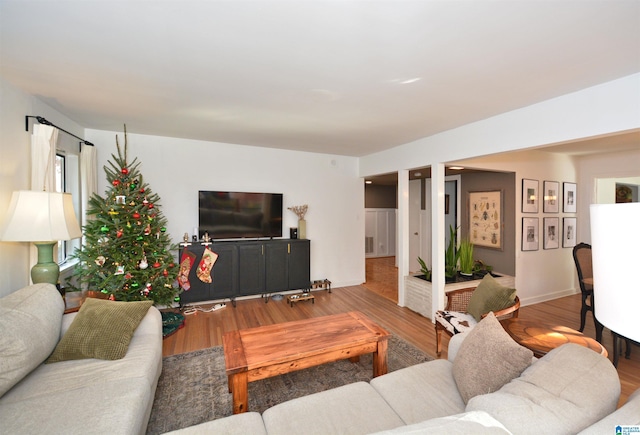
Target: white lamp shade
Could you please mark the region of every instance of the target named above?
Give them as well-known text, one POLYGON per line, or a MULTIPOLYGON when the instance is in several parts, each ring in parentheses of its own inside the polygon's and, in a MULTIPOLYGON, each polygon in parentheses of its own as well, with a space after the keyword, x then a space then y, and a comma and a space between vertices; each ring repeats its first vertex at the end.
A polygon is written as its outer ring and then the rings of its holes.
POLYGON ((640 203, 623 203, 619 204, 593 204, 590 209, 595 315, 598 321, 615 333, 635 341, 640 341, 640 282, 637 275, 640 262, 640 203))
POLYGON ((15 191, 12 196, 5 223, 0 231, 0 240, 5 241, 28 242, 48 242, 62 240, 68 240, 81 237, 82 233, 75 214, 71 195, 63 193, 35 191, 15 191))

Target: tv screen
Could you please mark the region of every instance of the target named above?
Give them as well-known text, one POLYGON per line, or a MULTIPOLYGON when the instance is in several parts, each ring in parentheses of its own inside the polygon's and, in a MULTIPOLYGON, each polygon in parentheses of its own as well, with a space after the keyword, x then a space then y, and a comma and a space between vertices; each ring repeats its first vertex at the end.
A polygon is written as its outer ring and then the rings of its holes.
POLYGON ((270 237, 282 237, 283 194, 273 193, 256 193, 212 191, 199 191, 199 236, 201 240, 206 231, 212 239, 259 238, 270 237))

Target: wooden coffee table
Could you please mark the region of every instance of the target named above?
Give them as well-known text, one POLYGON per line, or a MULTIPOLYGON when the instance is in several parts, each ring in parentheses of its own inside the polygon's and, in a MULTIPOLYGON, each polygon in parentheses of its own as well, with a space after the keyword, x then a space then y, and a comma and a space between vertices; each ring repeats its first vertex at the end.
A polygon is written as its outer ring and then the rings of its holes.
POLYGON ((591 349, 607 357, 608 355, 607 351, 600 343, 576 330, 563 326, 553 326, 541 324, 539 322, 517 318, 511 318, 500 321, 506 331, 516 342, 533 351, 535 357, 541 357, 553 349, 567 343, 574 343, 591 349))
POLYGON ((226 369, 230 391, 233 395, 233 414, 242 413, 248 411, 248 383, 258 380, 291 372, 343 359, 357 361, 360 355, 373 353, 373 377, 387 373, 387 341, 390 334, 360 312, 350 312, 342 314, 314 318, 228 332, 223 335, 223 343, 226 369))

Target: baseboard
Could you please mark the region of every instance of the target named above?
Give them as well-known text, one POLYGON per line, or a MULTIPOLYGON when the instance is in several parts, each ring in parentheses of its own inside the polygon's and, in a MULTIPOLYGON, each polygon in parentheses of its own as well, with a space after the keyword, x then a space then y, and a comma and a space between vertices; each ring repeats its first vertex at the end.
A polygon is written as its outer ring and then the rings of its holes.
POLYGON ((580 292, 575 289, 572 288, 563 290, 527 298, 521 298, 521 306, 532 305, 556 299, 563 297, 570 296, 580 292))

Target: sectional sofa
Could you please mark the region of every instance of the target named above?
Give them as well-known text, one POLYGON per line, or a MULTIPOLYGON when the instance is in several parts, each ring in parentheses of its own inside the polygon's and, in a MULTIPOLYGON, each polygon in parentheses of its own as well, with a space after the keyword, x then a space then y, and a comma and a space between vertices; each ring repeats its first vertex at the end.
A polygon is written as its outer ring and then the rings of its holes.
MULTIPOLYGON (((86 313, 96 313, 103 308, 100 304, 125 304, 129 303, 98 300, 93 304, 85 303, 80 313, 64 314, 64 302, 56 288, 49 284, 38 284, 23 288, 0 299, 0 434, 145 434, 158 380, 162 367, 162 320, 158 310, 147 305, 137 308, 138 322, 126 324, 130 316, 120 322, 106 322, 107 332, 94 327, 91 332, 99 334, 97 338, 83 342, 82 337, 69 344, 63 337, 74 338, 72 334, 67 335, 73 320, 87 308, 86 313), (107 349, 125 355, 119 359, 96 359, 72 353, 75 343, 84 348, 80 352, 103 352, 107 349), (104 338, 108 337, 114 332, 113 346, 95 346, 104 338), (134 335, 125 343, 120 340, 130 331, 134 335), (50 361, 55 354, 59 362, 50 361)), ((100 357, 108 358, 120 356, 111 353, 100 357)), ((81 330, 81 336, 89 336, 81 330)), ((97 320, 89 317, 89 322, 97 320)))
POLYGON ((517 344, 506 334, 497 320, 491 314, 470 332, 456 335, 450 340, 448 358, 431 361, 386 374, 367 383, 359 382, 281 403, 260 414, 253 412, 235 415, 172 432, 183 435, 206 434, 350 434, 494 434, 615 434, 615 425, 640 425, 640 390, 636 391, 620 409, 616 410, 620 392, 620 383, 615 369, 608 359, 593 351, 575 344, 565 344, 536 361, 530 351, 517 344))

